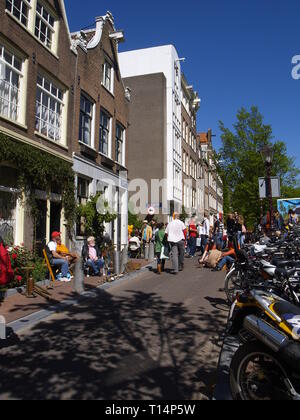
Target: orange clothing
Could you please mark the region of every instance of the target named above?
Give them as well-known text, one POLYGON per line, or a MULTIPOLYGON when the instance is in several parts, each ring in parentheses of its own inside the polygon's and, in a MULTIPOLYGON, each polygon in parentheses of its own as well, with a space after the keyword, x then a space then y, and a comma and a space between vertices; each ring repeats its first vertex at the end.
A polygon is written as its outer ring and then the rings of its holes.
POLYGON ((57 244, 57 248, 56 252, 59 254, 70 254, 69 250, 68 249, 65 245, 61 244, 62 245, 57 244))
POLYGON ((233 248, 229 250, 229 251, 222 254, 222 257, 233 256, 235 258, 236 258, 236 254, 234 249, 233 248))

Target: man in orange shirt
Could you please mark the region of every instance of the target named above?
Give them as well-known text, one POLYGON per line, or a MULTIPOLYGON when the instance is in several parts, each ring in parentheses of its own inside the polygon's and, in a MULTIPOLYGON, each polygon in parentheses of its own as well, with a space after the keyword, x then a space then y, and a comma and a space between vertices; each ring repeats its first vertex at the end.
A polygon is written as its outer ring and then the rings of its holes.
POLYGON ((225 266, 226 265, 228 269, 234 263, 236 258, 236 254, 235 249, 233 243, 230 243, 229 246, 229 250, 226 252, 222 253, 222 258, 215 269, 211 270, 214 271, 222 271, 222 270, 225 266))

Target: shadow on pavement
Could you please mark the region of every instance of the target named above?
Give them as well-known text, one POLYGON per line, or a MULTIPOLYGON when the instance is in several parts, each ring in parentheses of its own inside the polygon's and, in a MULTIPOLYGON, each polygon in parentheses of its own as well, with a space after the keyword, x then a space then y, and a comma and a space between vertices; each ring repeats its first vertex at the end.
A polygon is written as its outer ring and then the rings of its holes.
POLYGON ((19 344, 15 342, 8 348, 0 349, 0 367, 1 371, 0 398, 21 399, 95 399, 154 400, 195 399, 201 394, 211 397, 216 379, 216 361, 221 348, 220 336, 224 330, 224 314, 215 308, 209 313, 202 308, 192 314, 183 304, 166 302, 154 293, 129 292, 122 296, 114 297, 100 289, 97 298, 83 301, 78 306, 69 308, 62 314, 58 314, 21 335, 19 344))

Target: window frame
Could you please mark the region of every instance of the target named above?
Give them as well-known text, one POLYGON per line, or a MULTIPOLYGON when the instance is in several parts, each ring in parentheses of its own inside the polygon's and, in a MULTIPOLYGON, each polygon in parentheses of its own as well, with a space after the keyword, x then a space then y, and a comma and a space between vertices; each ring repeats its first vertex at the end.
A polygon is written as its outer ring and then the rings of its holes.
POLYGON ((33 32, 36 38, 45 46, 52 51, 54 48, 54 41, 56 31, 55 29, 56 19, 55 15, 49 10, 49 8, 44 5, 44 3, 39 0, 37 0, 35 12, 34 27, 33 32), (44 34, 41 29, 42 24, 44 24, 47 30, 44 34), (41 32, 45 36, 45 40, 43 41, 40 36, 41 32), (43 17, 44 11, 48 14, 48 18, 43 17), (53 25, 48 21, 51 17, 53 20, 53 25), (38 18, 40 21, 37 28, 37 22, 38 18), (41 12, 37 10, 39 6, 41 8, 41 12), (49 33, 52 34, 50 38, 48 37, 49 33), (36 32, 38 29, 38 35, 36 32), (47 41, 47 40, 49 40, 49 45, 47 41))
POLYGON ((100 112, 100 118, 99 137, 99 153, 110 158, 111 156, 111 140, 112 132, 111 134, 112 121, 112 117, 109 113, 102 109, 100 112), (107 132, 107 155, 101 148, 103 138, 103 132, 107 132), (102 124, 102 116, 106 116, 108 124, 106 125, 109 127, 105 128, 102 124))
POLYGON ((15 0, 6 0, 5 5, 5 10, 9 13, 16 19, 18 20, 20 24, 27 28, 29 28, 30 19, 30 15, 32 11, 32 7, 31 0, 20 0, 21 4, 21 8, 19 10, 15 4, 15 0), (23 12, 23 6, 24 4, 27 9, 27 17, 23 12), (13 12, 16 10, 19 12, 20 16, 19 17, 13 12), (22 20, 22 17, 24 17, 26 21, 26 25, 22 20), (10 3, 10 7, 9 8, 8 3, 10 3))
POLYGON ((65 104, 66 90, 60 84, 51 77, 39 70, 36 86, 36 96, 35 127, 35 132, 44 136, 48 139, 55 142, 59 144, 65 144, 64 127, 65 104), (48 121, 42 119, 44 103, 44 96, 47 96, 48 106, 47 105, 48 121), (57 104, 60 104, 60 121, 59 125, 57 125, 57 104), (39 97, 40 99, 39 105, 40 107, 40 117, 38 117, 37 105, 39 90, 41 94, 39 97), (47 133, 45 134, 42 130, 42 126, 43 120, 47 125, 47 133), (51 112, 55 114, 55 126, 51 122, 51 112), (48 133, 52 127, 55 133, 53 137, 48 133), (51 107, 51 100, 55 102, 55 112, 51 107), (53 94, 53 89, 57 90, 57 95, 53 94), (49 90, 45 87, 46 83, 49 85, 49 90), (37 127, 37 120, 39 120, 39 127, 37 127), (58 132, 60 136, 58 137, 56 136, 56 132, 58 132), (42 86, 39 82, 40 78, 42 81, 42 86), (61 94, 59 97, 59 93, 61 94))
POLYGON ((12 48, 0 39, 0 63, 2 64, 3 74, 0 67, 0 78, 3 76, 4 85, 9 84, 9 99, 7 100, 4 96, 0 96, 3 102, 8 102, 8 114, 0 113, 1 117, 9 119, 11 121, 18 123, 24 123, 21 113, 24 104, 24 100, 23 96, 24 92, 25 74, 25 58, 20 54, 13 48, 12 48), (16 117, 14 118, 12 114, 12 89, 16 89, 17 93, 15 108, 16 117), (13 83, 13 74, 17 75, 18 79, 18 83, 16 87, 13 83), (5 58, 5 54, 12 56, 12 61, 10 64, 5 58), (10 78, 9 83, 6 79, 6 73, 8 67, 10 74, 10 78), (19 68, 15 66, 15 61, 17 60, 21 66, 19 68))
POLYGON ((94 116, 95 110, 95 102, 86 94, 82 91, 81 90, 80 99, 80 107, 79 128, 79 142, 89 147, 94 148, 94 128, 95 114, 94 116), (89 117, 89 141, 87 144, 84 140, 84 131, 85 127, 83 126, 82 125, 82 117, 89 117), (90 115, 86 110, 83 110, 81 106, 82 102, 82 97, 83 99, 91 104, 91 110, 90 115))
POLYGON ((117 122, 116 121, 115 143, 115 161, 122 166, 125 166, 125 150, 126 132, 125 128, 121 123, 117 122), (118 151, 118 144, 121 143, 121 149, 120 147, 121 153, 121 161, 119 160, 118 151), (122 135, 120 139, 118 136, 118 128, 122 129, 121 130, 122 135))
POLYGON ((102 84, 109 92, 113 94, 114 92, 114 67, 112 63, 107 59, 105 57, 105 59, 102 70, 103 70, 102 84), (107 69, 109 69, 109 76, 108 78, 108 74, 107 69), (106 82, 109 81, 109 83, 106 82))

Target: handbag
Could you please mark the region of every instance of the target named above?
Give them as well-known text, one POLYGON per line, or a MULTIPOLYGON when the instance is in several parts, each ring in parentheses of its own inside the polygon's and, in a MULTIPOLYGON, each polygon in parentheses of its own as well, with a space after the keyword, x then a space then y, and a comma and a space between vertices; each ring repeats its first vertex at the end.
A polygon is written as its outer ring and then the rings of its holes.
POLYGON ((170 257, 169 258, 170 253, 169 248, 168 246, 163 246, 161 252, 161 254, 160 259, 163 260, 169 259, 170 257))

